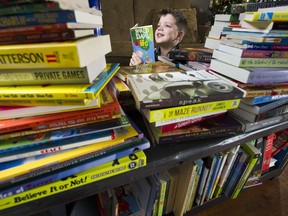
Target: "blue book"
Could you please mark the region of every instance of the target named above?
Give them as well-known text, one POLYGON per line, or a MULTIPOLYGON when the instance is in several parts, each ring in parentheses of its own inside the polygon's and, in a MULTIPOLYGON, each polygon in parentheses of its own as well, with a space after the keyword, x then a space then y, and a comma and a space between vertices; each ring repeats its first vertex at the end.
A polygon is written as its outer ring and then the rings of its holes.
POLYGON ((254 105, 263 104, 265 103, 277 101, 283 99, 288 99, 288 95, 273 95, 269 96, 259 96, 251 98, 246 98, 240 99, 245 103, 250 105, 254 105))
POLYGON ((150 146, 150 142, 145 138, 139 140, 127 143, 121 146, 107 150, 99 154, 94 154, 87 157, 91 158, 87 160, 79 159, 79 163, 75 163, 70 165, 65 166, 64 165, 62 169, 45 174, 38 177, 33 178, 18 182, 14 183, 8 184, 0 189, 0 199, 4 197, 13 195, 22 192, 26 191, 35 187, 39 186, 56 181, 63 178, 66 178, 77 173, 81 172, 104 163, 115 160, 119 158, 133 153, 136 151, 148 149, 150 146), (83 160, 85 162, 80 162, 83 160))
POLYGON ((249 155, 245 151, 240 148, 238 154, 240 155, 239 160, 235 161, 235 165, 231 173, 230 177, 227 182, 227 186, 225 188, 224 194, 229 197, 230 197, 232 192, 233 192, 234 187, 236 186, 242 175, 248 166, 247 159, 248 161, 249 155))
POLYGON ((215 165, 212 171, 212 174, 210 183, 208 187, 207 195, 206 196, 205 201, 208 201, 210 198, 216 179, 217 174, 218 175, 219 170, 222 159, 222 157, 217 153, 213 154, 215 155, 216 159, 215 165))
POLYGON ((96 10, 95 9, 95 14, 90 13, 82 11, 74 10, 58 10, 60 11, 46 12, 39 12, 23 14, 10 15, 0 16, 0 28, 21 27, 47 24, 64 23, 82 23, 103 25, 103 21, 102 19, 101 12, 96 10))

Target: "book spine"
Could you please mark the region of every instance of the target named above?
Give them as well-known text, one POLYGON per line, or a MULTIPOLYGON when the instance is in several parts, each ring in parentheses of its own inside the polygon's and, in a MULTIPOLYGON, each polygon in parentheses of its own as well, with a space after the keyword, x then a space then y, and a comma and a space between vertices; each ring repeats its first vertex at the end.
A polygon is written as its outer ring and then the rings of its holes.
POLYGON ((288 58, 288 51, 266 50, 246 50, 244 49, 241 56, 243 58, 288 58))
POLYGON ((249 176, 250 175, 253 168, 259 159, 260 155, 261 154, 256 154, 258 155, 255 155, 253 159, 250 161, 247 169, 244 173, 240 180, 239 185, 238 184, 236 188, 235 188, 231 198, 233 199, 237 198, 239 194, 246 182, 249 176))
POLYGON ((247 122, 243 123, 244 128, 242 129, 244 133, 245 132, 250 132, 256 130, 257 130, 274 125, 281 122, 288 120, 288 114, 283 114, 285 115, 278 116, 263 120, 255 122, 247 122))
POLYGON ((36 117, 35 119, 34 119, 30 122, 21 122, 17 126, 17 124, 13 125, 13 124, 6 125, 6 124, 2 126, 0 125, 1 130, 0 134, 3 134, 19 130, 32 129, 37 130, 42 129, 45 127, 46 129, 51 128, 57 128, 60 126, 68 126, 77 125, 85 123, 89 123, 106 120, 111 119, 113 116, 113 110, 109 110, 109 108, 105 109, 107 110, 95 109, 87 110, 80 112, 76 112, 78 111, 71 113, 67 112, 64 114, 65 113, 60 113, 54 117, 50 116, 51 118, 38 119, 38 122, 36 117), (70 116, 68 115, 71 114, 70 116))
POLYGON ((254 97, 252 101, 251 102, 252 105, 254 105, 266 103, 271 102, 282 99, 288 98, 288 96, 286 95, 273 95, 271 96, 264 96, 254 97))
POLYGON ((146 157, 143 151, 134 152, 134 156, 128 156, 118 159, 118 163, 114 163, 114 161, 104 164, 83 172, 73 175, 73 178, 68 178, 64 179, 32 189, 25 192, 8 197, 0 200, 0 210, 2 210, 14 206, 29 202, 49 196, 72 189, 104 179, 110 177, 133 170, 146 166, 146 157), (134 166, 130 166, 132 162, 134 166))
MULTIPOLYGON (((73 10, 58 10, 60 11, 45 12, 39 13, 39 12, 23 14, 19 14, 3 16, 0 17, 0 28, 8 28, 12 27, 29 26, 47 24, 60 23, 79 22, 75 13, 73 10)), ((99 19, 98 24, 102 24, 101 19, 102 21, 102 17, 98 15, 94 15, 99 17, 99 19)))
MULTIPOLYGON (((92 101, 90 100, 80 100, 82 99, 76 100, 65 100, 61 99, 49 100, 33 100, 25 99, 21 100, 21 99, 19 100, 1 100, 1 106, 64 106, 75 106, 87 105, 92 101)), ((100 107, 100 102, 99 105, 100 107)))
POLYGON ((269 135, 264 138, 265 146, 263 158, 263 162, 262 164, 261 173, 263 173, 269 171, 269 167, 271 158, 272 157, 272 153, 274 138, 275 134, 273 133, 269 135))
POLYGON ((157 211, 157 215, 160 215, 158 216, 162 215, 164 207, 165 197, 166 190, 167 184, 167 182, 162 180, 160 180, 161 185, 160 188, 159 198, 157 211))
POLYGON ((288 59, 284 58, 249 58, 245 59, 241 59, 239 63, 235 66, 244 67, 263 67, 268 68, 266 67, 276 68, 285 67, 285 69, 288 65, 288 59))
POLYGON ((253 21, 267 21, 265 20, 277 21, 281 22, 282 21, 288 21, 287 14, 288 16, 288 12, 280 11, 272 11, 270 12, 254 12, 254 16, 252 20, 253 21))
MULTIPOLYGON (((15 33, 7 34, 1 34, 0 37, 0 45, 15 44, 22 44, 33 43, 63 41, 75 39, 77 38, 73 30, 69 29, 65 29, 67 30, 51 30, 47 31, 47 30, 42 31, 28 32, 24 32, 16 34, 15 33)), ((93 35, 92 33, 89 35, 93 35)))
POLYGON ((64 138, 60 140, 52 140, 54 139, 39 141, 40 142, 23 143, 23 145, 20 144, 14 147, 11 145, 7 145, 3 148, 0 149, 0 156, 1 154, 0 162, 14 161, 22 158, 24 164, 24 158, 40 155, 45 155, 49 153, 52 153, 69 149, 73 149, 78 147, 105 141, 114 139, 115 137, 114 132, 110 130, 104 131, 96 132, 89 134, 82 134, 76 137, 64 138))
POLYGON ((114 149, 109 150, 99 153, 91 154, 84 157, 80 160, 77 160, 66 166, 67 168, 56 171, 46 176, 40 177, 34 180, 29 180, 29 182, 21 182, 8 185, 5 187, 1 188, 0 193, 0 199, 17 194, 21 192, 27 191, 45 184, 50 183, 74 174, 81 172, 108 162, 134 153, 135 149, 142 150, 148 149, 150 147, 150 143, 144 139, 144 141, 138 144, 138 142, 132 143, 127 145, 124 149, 118 150, 114 149))
POLYGON ((235 100, 215 101, 213 102, 196 104, 183 106, 174 107, 158 110, 151 110, 147 112, 150 114, 147 119, 150 123, 159 121, 172 119, 175 118, 179 118, 188 116, 204 114, 218 111, 225 110, 234 109, 238 107, 240 102, 240 99, 233 99, 235 100))
POLYGON ((88 84, 91 82, 89 78, 89 72, 86 67, 82 68, 78 68, 48 69, 41 69, 37 70, 33 69, 21 69, 12 71, 10 70, 2 70, 0 73, 0 86, 9 85, 36 85, 59 84, 88 84))
POLYGON ((25 4, 21 4, 13 5, 8 7, 4 7, 0 8, 0 12, 1 16, 6 15, 19 14, 32 13, 37 12, 54 11, 61 10, 61 8, 58 2, 44 2, 42 3, 25 4))
POLYGON ((203 139, 208 138, 212 138, 228 136, 237 134, 240 130, 241 129, 241 125, 239 123, 239 125, 228 127, 230 128, 221 128, 221 130, 217 129, 209 130, 209 133, 206 132, 208 131, 201 131, 194 133, 193 132, 184 134, 172 135, 155 137, 158 138, 158 144, 176 143, 183 142, 191 140, 203 139))
MULTIPOLYGON (((65 68, 82 67, 87 66, 81 63, 82 59, 79 55, 77 43, 63 42, 53 43, 53 46, 49 45, 49 43, 32 44, 16 45, 6 45, 10 48, 4 49, 1 45, 0 54, 0 61, 1 69, 18 69, 45 68, 65 68)), ((99 44, 99 48, 100 47, 104 48, 100 51, 105 54, 111 51, 110 42, 110 38, 108 34, 103 36, 93 37, 88 38, 87 41, 93 41, 93 45, 99 44)), ((101 56, 95 56, 96 58, 101 56)))
POLYGON ((53 170, 54 171, 61 169, 68 163, 68 165, 71 161, 75 161, 84 157, 90 154, 94 154, 103 151, 107 150, 107 148, 114 147, 128 143, 139 139, 137 132, 131 126, 127 126, 125 131, 123 129, 123 134, 116 138, 112 140, 102 142, 81 147, 73 150, 67 151, 60 153, 35 161, 5 170, 1 171, 0 182, 1 185, 12 183, 23 180, 38 176, 49 172, 53 170))
POLYGON ((246 12, 255 12, 260 8, 268 8, 272 7, 283 6, 288 4, 287 1, 272 1, 270 2, 259 2, 245 3, 231 4, 230 13, 233 14, 238 14, 246 12))

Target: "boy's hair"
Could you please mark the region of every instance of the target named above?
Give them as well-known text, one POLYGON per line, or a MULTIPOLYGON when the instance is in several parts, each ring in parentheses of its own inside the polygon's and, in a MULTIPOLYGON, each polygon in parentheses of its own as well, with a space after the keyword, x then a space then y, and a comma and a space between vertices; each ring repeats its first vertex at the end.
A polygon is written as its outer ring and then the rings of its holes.
POLYGON ((176 24, 179 30, 184 32, 185 34, 187 31, 187 19, 185 15, 178 10, 176 9, 170 8, 166 8, 168 9, 161 9, 159 12, 159 17, 164 16, 168 14, 170 14, 175 18, 176 22, 176 24))

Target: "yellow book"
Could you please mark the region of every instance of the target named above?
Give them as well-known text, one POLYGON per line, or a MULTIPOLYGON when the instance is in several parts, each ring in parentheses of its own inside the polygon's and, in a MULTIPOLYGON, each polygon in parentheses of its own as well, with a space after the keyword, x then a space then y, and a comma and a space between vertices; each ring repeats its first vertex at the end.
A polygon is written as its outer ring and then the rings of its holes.
POLYGON ((288 12, 286 11, 271 11, 263 12, 259 11, 257 12, 252 12, 250 13, 246 12, 244 20, 247 21, 288 21, 288 12))
POLYGON ((118 159, 117 162, 119 163, 114 163, 114 161, 109 162, 95 167, 71 176, 71 178, 67 178, 35 188, 6 198, 0 200, 0 210, 2 210, 14 206, 22 204, 46 197, 52 195, 76 188, 94 182, 117 175, 146 166, 146 156, 143 151, 139 151, 131 155, 126 156, 118 159))
POLYGON ((119 68, 119 64, 114 63, 110 64, 107 64, 106 68, 102 71, 100 75, 90 84, 78 84, 56 85, 46 85, 24 86, 0 86, 0 100, 21 100, 25 99, 36 100, 46 100, 59 99, 68 100, 83 99, 81 100, 88 99, 96 99, 101 91, 111 79, 118 70, 119 68))
MULTIPOLYGON (((43 100, 33 100, 25 99, 13 100, 7 99, 9 100, 0 100, 1 102, 1 106, 64 106, 84 106, 89 104, 94 100, 86 99, 66 100, 61 99, 43 100)), ((98 100, 98 99, 99 98, 95 99, 98 100)))
POLYGON ((26 44, 4 45, 0 45, 0 65, 1 69, 13 69, 36 68, 52 68, 81 67, 85 67, 94 60, 112 51, 111 46, 110 39, 109 35, 104 35, 102 36, 93 36, 84 38, 74 41, 56 42, 42 43, 26 44))
POLYGON ((123 129, 123 134, 118 136, 113 140, 106 141, 97 143, 82 147, 69 151, 57 154, 38 160, 1 171, 0 172, 0 184, 19 181, 35 176, 49 172, 52 170, 55 170, 67 165, 72 161, 69 160, 81 160, 82 156, 93 154, 101 154, 105 153, 105 149, 115 147, 120 145, 126 140, 130 138, 138 136, 137 131, 131 126, 127 126, 125 132, 123 129))
POLYGON ((143 109, 142 112, 147 120, 151 123, 165 120, 169 120, 171 119, 184 117, 198 115, 224 110, 234 109, 238 107, 240 102, 240 99, 234 99, 232 100, 216 101, 212 102, 202 103, 183 106, 180 106, 168 108, 152 110, 147 109, 143 109))

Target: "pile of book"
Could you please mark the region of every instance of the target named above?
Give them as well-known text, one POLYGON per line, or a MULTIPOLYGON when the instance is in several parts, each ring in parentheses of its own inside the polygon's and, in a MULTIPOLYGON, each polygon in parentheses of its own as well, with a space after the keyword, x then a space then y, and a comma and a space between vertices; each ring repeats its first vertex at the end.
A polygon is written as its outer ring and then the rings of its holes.
POLYGON ((149 148, 150 144, 141 131, 128 118, 123 111, 113 91, 110 81, 119 69, 119 64, 107 64, 105 55, 111 51, 110 36, 101 34, 102 24, 102 15, 99 5, 99 1, 95 1, 95 5, 89 5, 87 1, 72 2, 68 1, 29 1, 18 2, 1 1, 0 6, 1 15, 0 38, 4 45, 0 45, 1 64, 0 79, 0 210, 8 208, 68 190, 125 172, 142 167, 146 165, 146 157, 143 150, 149 148))
POLYGON ((237 108, 244 93, 240 88, 213 74, 205 70, 198 70, 180 71, 176 67, 175 71, 165 70, 161 72, 134 74, 128 75, 128 84, 135 101, 136 107, 144 117, 144 121, 147 125, 147 130, 151 132, 151 139, 159 144, 163 143, 168 144, 175 143, 197 139, 234 135, 239 132, 241 125, 240 123, 225 113, 228 110, 237 108))
POLYGON ((272 8, 264 8, 260 9, 256 12, 244 13, 243 17, 240 21, 241 24, 248 23, 249 25, 234 27, 228 27, 223 29, 223 35, 220 40, 218 48, 213 50, 213 59, 211 60, 210 69, 217 73, 245 91, 245 96, 240 103, 239 108, 230 112, 243 124, 242 130, 247 132, 269 126, 287 120, 287 105, 288 62, 287 58, 288 46, 287 36, 288 32, 284 27, 288 25, 287 12, 287 6, 272 8))

